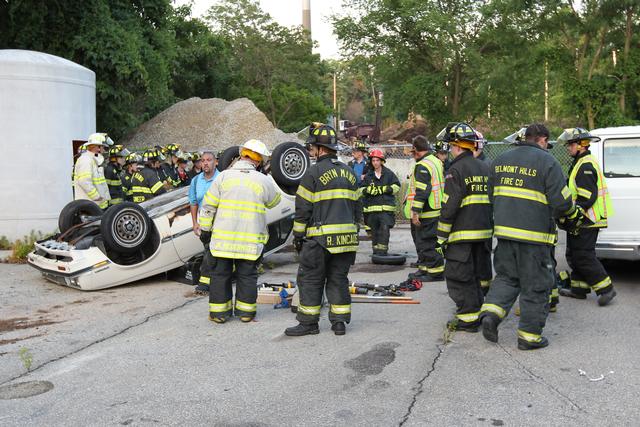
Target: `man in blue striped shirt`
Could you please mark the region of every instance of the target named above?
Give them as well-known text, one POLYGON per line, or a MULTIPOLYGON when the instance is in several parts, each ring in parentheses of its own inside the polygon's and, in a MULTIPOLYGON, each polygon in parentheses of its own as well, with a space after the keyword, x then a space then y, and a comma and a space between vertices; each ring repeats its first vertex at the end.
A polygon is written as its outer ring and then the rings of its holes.
MULTIPOLYGON (((207 151, 202 154, 202 172, 192 178, 190 185, 188 194, 194 234, 200 236, 200 227, 198 223, 198 211, 204 197, 214 179, 218 176, 219 172, 216 168, 217 162, 213 152, 207 151)), ((197 293, 209 293, 210 276, 212 263, 203 260, 201 268, 199 283, 196 288, 197 293)), ((204 257, 211 257, 210 251, 205 250, 204 257)))

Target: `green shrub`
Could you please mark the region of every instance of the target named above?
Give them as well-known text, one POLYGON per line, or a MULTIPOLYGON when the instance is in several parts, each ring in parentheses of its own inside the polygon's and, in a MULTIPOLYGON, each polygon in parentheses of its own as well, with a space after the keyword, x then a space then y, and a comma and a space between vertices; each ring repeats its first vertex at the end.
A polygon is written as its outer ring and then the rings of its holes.
POLYGON ((42 233, 36 233, 35 231, 31 231, 29 235, 24 237, 23 239, 19 239, 14 242, 11 248, 12 250, 12 254, 9 258, 9 262, 17 263, 21 263, 25 262, 27 256, 34 248, 34 243, 39 240, 43 237, 42 233))
POLYGON ((0 250, 8 250, 12 249, 12 244, 7 237, 3 235, 4 236, 0 236, 0 250))

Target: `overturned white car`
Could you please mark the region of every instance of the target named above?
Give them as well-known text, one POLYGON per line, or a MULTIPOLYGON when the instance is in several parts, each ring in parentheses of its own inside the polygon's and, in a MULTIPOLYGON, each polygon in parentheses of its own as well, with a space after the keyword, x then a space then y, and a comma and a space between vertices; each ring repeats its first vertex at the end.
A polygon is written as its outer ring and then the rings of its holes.
MULTIPOLYGON (((27 262, 42 273, 45 278, 56 283, 83 290, 97 290, 121 285, 171 270, 193 262, 203 251, 202 244, 193 232, 187 194, 189 188, 181 188, 139 204, 128 202, 113 206, 103 213, 94 202, 83 200, 71 202, 61 211, 59 219, 60 233, 35 244, 35 250, 28 255, 27 262)), ((281 193, 282 199, 278 205, 267 211, 269 238, 263 255, 271 254, 289 244, 292 238, 295 197, 297 186, 310 164, 308 153, 302 145, 296 142, 289 142, 278 145, 274 150, 270 162, 265 169, 281 193)), ((223 169, 228 167, 233 157, 237 157, 238 147, 229 147, 221 157, 219 166, 223 169)))

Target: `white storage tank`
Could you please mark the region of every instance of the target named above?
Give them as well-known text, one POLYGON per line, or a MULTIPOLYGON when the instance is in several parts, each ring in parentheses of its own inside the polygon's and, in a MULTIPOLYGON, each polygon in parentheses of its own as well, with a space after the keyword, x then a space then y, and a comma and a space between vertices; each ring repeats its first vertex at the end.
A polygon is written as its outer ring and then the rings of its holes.
POLYGON ((57 218, 62 207, 72 199, 73 140, 84 140, 95 131, 95 72, 63 58, 38 52, 22 50, 0 50, 0 150, 2 162, 0 169, 0 234, 14 240, 27 235, 32 231, 48 234, 57 228, 57 218))

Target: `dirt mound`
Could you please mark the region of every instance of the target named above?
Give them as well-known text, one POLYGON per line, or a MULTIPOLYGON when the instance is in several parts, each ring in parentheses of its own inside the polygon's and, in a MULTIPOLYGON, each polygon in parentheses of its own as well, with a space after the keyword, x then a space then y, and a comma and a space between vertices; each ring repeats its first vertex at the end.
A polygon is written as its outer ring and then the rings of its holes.
POLYGON ((128 148, 141 149, 172 143, 180 144, 183 150, 192 151, 208 149, 215 151, 234 145, 240 145, 249 139, 260 139, 271 149, 279 143, 287 141, 297 141, 296 134, 287 134, 274 127, 264 114, 248 99, 242 98, 231 101, 215 98, 211 99, 191 98, 175 104, 141 125, 121 141, 128 148))

